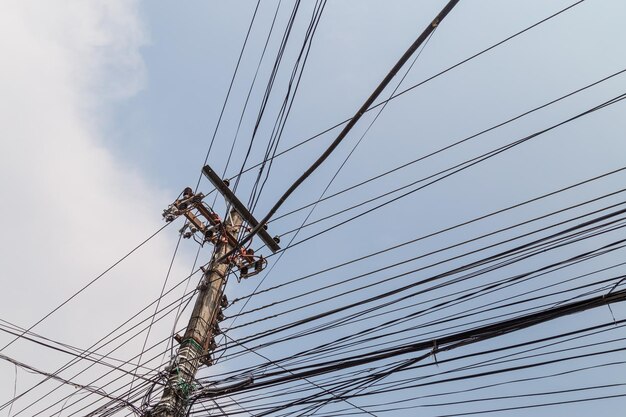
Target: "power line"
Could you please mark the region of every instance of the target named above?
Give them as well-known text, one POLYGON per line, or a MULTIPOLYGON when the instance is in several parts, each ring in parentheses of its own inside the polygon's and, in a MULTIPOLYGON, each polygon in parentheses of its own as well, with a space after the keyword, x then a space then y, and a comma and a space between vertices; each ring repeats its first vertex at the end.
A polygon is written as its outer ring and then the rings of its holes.
POLYGON ((31 330, 49 317, 84 291, 110 271, 135 252, 148 242, 169 225, 169 223, 168 222, 139 244, 101 273, 90 281, 64 301, 28 328, 18 336, 13 339, 0 349, 0 352, 10 346, 22 336, 31 330))
MULTIPOLYGON (((362 116, 372 104, 411 56, 428 37, 432 31, 436 28, 458 2, 460 0, 450 0, 447 4, 432 22, 422 33, 397 62, 378 86, 353 117, 346 125, 337 137, 315 162, 289 187, 268 212, 264 218, 260 220, 258 225, 251 229, 248 235, 241 239, 238 246, 240 247, 246 244, 269 220, 288 198, 330 155, 342 141, 362 116)), ((238 248, 234 248, 225 257, 229 256, 238 248)))

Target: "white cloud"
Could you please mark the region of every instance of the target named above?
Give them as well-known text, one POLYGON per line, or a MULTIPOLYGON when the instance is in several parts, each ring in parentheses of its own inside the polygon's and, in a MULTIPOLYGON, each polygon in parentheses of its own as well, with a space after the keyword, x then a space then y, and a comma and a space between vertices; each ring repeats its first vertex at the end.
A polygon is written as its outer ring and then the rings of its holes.
MULTIPOLYGON (((147 40, 138 15, 136 2, 121 0, 41 2, 15 0, 3 2, 3 10, 0 14, 0 53, 3 58, 0 67, 0 122, 2 137, 0 144, 0 191, 2 198, 0 209, 0 267, 2 283, 0 294, 0 318, 25 326, 29 326, 138 243, 161 226, 158 209, 167 198, 163 192, 118 162, 102 144, 98 128, 103 122, 101 115, 110 101, 130 97, 140 89, 144 80, 144 70, 139 49, 147 40)), ((146 248, 35 330, 54 338, 84 347, 156 296, 154 290, 160 287, 171 254, 173 233, 169 233, 146 248)), ((51 371, 68 357, 43 356, 26 343, 16 344, 3 352, 51 371)), ((0 366, 0 400, 5 401, 12 396, 13 369, 2 362, 0 366)), ((20 389, 39 379, 21 372, 20 389)), ((173 275, 180 281, 186 270, 173 275)), ((5 335, 0 335, 0 342, 8 340, 5 335)), ((26 403, 16 404, 17 410, 26 403)))

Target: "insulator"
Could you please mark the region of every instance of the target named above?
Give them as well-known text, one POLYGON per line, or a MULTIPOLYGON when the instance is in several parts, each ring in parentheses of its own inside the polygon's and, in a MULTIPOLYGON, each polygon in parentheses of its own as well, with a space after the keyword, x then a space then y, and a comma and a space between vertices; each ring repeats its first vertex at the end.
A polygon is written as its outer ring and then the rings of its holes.
POLYGON ((255 266, 255 270, 256 272, 260 272, 263 268, 263 261, 264 260, 260 259, 256 261, 254 265, 255 266))

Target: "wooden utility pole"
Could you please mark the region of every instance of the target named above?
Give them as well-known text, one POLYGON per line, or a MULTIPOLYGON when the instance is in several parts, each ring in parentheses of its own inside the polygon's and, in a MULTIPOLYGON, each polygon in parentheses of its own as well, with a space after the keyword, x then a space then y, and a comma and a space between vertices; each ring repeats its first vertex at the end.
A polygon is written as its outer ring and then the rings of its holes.
POLYGON ((156 417, 183 417, 187 407, 188 396, 192 393, 195 375, 200 366, 204 363, 210 363, 210 356, 212 349, 213 339, 220 312, 226 278, 232 263, 229 259, 214 263, 235 247, 237 236, 243 220, 237 211, 232 210, 224 223, 224 233, 220 234, 216 242, 213 260, 206 269, 199 287, 199 292, 188 326, 184 335, 180 340, 180 344, 176 357, 170 365, 168 380, 161 399, 150 415, 156 417))

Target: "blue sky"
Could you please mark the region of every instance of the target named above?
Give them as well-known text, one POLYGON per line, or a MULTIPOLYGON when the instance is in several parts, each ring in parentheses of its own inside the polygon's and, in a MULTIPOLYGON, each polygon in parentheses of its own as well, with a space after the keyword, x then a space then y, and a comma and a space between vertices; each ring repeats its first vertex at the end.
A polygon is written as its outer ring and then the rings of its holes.
MULTIPOLYGON (((38 3, 9 1, 0 20, 0 49, 7 60, 0 73, 3 131, 0 187, 4 196, 0 264, 4 272, 0 318, 27 328, 163 225, 160 212, 188 185, 195 185, 217 121, 256 2, 154 2, 38 3)), ((232 279, 226 290, 231 300, 284 282, 623 167, 625 121, 622 102, 556 129, 376 211, 366 213, 376 202, 351 211, 348 207, 548 127, 625 92, 626 75, 621 75, 438 155, 320 204, 308 220, 339 214, 301 230, 296 242, 361 212, 363 216, 270 259, 271 272, 239 283, 232 279)), ((586 0, 559 16, 391 101, 360 141, 375 113, 367 114, 339 148, 283 206, 278 216, 316 200, 355 145, 359 143, 328 190, 330 194, 452 143, 626 68, 623 54, 625 5, 618 1, 586 0)), ((330 1, 324 10, 278 150, 283 150, 351 116, 408 46, 443 5, 444 1, 350 1, 330 1)), ((198 245, 183 239, 164 285, 178 235, 176 226, 169 228, 33 330, 41 335, 85 349, 167 289, 186 282, 198 245)), ((399 88, 412 86, 575 2, 571 1, 462 1, 433 35, 399 88)), ((293 2, 283 1, 242 122, 230 166, 224 166, 278 1, 262 1, 258 11, 208 163, 229 178, 239 171, 275 54, 293 2)), ((358 274, 422 254, 623 188, 623 172, 602 180, 301 283, 252 297, 246 311, 358 274)), ((276 159, 254 212, 261 218, 280 195, 333 139, 336 129, 276 159)), ((315 2, 302 2, 249 162, 260 162, 315 2)), ((503 386, 489 391, 495 396, 623 382, 624 365, 534 383, 503 386)), ((613 319, 605 307, 466 348, 460 353, 479 351, 613 319)), ((377 282, 392 274, 416 269, 558 221, 546 220, 365 277, 364 283, 377 282)), ((327 302, 274 319, 276 326, 363 298, 357 294, 334 298, 338 290, 331 289, 242 317, 240 323, 328 296, 327 302)), ((503 415, 618 415, 626 400, 622 399, 499 413, 503 415)), ((378 325, 383 319, 374 319, 258 352, 274 359, 378 325)), ((51 372, 69 358, 21 339, 1 353, 51 372)), ((624 237, 619 230, 502 270, 508 277, 624 237)), ((525 291, 617 263, 623 256, 619 251, 523 285, 525 291)), ((526 399, 417 409, 420 415, 432 416, 522 404, 526 399)), ((59 413, 64 397, 76 391, 67 385, 19 415, 59 413)), ((271 222, 269 230, 286 244, 309 210, 271 222)), ((3 403, 13 398, 14 366, 1 363, 0 399, 3 403)), ((384 289, 451 269, 480 254, 411 274, 384 289)), ((218 364, 214 372, 228 372, 263 361, 250 354, 218 364)), ((145 331, 111 355, 125 361, 141 351, 145 331)), ((174 321, 171 315, 154 325, 147 340, 154 343, 168 336, 174 321)), ((624 201, 619 194, 564 214, 559 220, 624 201)), ((14 415, 57 384, 49 381, 15 403, 14 415)), ((17 394, 42 378, 18 369, 17 394)), ((477 301, 471 306, 490 305, 523 290, 514 288, 477 301)), ((272 327, 265 322, 228 333, 236 339, 272 327)), ((255 171, 243 176, 237 193, 247 202, 255 171)), ((75 380, 88 385, 104 371, 96 366, 75 380)), ((451 384, 449 390, 472 388, 471 384, 498 382, 492 379, 451 384)), ((587 283, 623 273, 622 266, 583 281, 587 283)), ((418 405, 420 395, 443 392, 440 386, 413 392, 418 405)), ((323 409, 318 415, 330 415, 347 405, 339 403, 323 409)), ((108 379, 110 390, 128 380, 112 374, 108 379)), ((441 290, 419 301, 431 303, 448 295, 441 290)), ((448 370, 444 365, 417 371, 416 376, 448 370)), ((478 278, 483 285, 501 277, 497 271, 478 278)), ((621 336, 622 329, 590 340, 598 342, 621 336)), ((166 358, 159 355, 145 366, 158 369, 166 358)), ((182 295, 182 285, 162 302, 172 302, 182 295)), ((624 318, 624 307, 612 306, 616 319, 624 318)), ((377 401, 366 398, 353 400, 364 407, 377 401)), ((380 415, 415 415, 415 409, 380 415)), ((200 262, 209 260, 209 248, 202 248, 200 262)), ((242 303, 227 309, 227 316, 236 314, 242 303)), ((457 401, 473 397, 459 394, 446 399, 457 401)), ((203 179, 200 190, 211 192, 210 184, 203 179)), ((575 366, 599 364, 588 358, 575 366)), ((398 80, 381 95, 388 98, 398 80)), ((556 365, 551 371, 567 370, 569 365, 556 365)), ((381 291, 377 287, 361 293, 373 295, 381 291)), ((624 393, 623 386, 603 393, 624 393)), ((406 398, 406 394, 392 394, 388 399, 406 398)), ((537 375, 525 370, 514 377, 537 375)), ((2 333, 3 346, 13 338, 2 333)), ((573 398, 563 394, 547 400, 573 398)), ((153 352, 165 351, 162 343, 153 352)))

